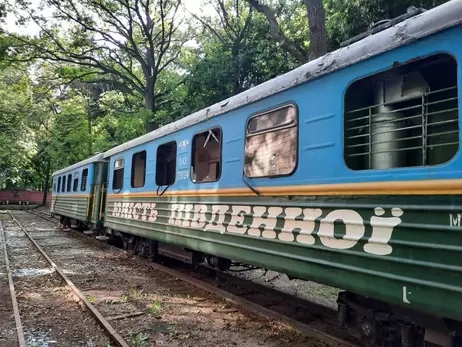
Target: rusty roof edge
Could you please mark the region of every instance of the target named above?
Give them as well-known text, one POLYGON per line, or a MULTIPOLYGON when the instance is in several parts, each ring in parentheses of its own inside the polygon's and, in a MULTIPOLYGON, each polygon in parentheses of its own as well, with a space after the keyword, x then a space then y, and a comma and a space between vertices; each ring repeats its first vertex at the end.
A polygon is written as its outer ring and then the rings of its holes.
POLYGON ((228 99, 196 112, 186 117, 106 151, 103 158, 107 158, 116 154, 177 131, 254 102, 340 69, 406 44, 416 40, 462 23, 462 0, 453 0, 437 7, 412 17, 389 28, 369 36, 348 46, 339 49, 307 63, 285 74, 263 83, 228 99))
POLYGON ((87 159, 74 164, 54 172, 52 175, 52 177, 74 170, 83 166, 89 164, 96 162, 104 161, 104 153, 99 153, 87 159))

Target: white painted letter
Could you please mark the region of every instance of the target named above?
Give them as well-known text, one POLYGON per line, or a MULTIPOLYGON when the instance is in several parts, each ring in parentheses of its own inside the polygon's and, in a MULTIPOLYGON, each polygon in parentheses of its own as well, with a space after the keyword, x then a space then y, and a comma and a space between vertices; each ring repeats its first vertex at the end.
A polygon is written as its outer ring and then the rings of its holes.
POLYGON ((371 217, 370 223, 372 227, 372 234, 369 240, 364 246, 364 251, 371 254, 380 255, 386 255, 392 253, 392 247, 387 243, 390 241, 394 228, 401 223, 401 219, 399 217, 403 214, 402 210, 398 208, 394 208, 391 210, 393 217, 376 217, 384 214, 385 212, 382 208, 378 207, 374 211, 377 216, 371 217))
POLYGON ((190 219, 191 217, 191 211, 193 210, 194 206, 193 204, 187 204, 186 206, 185 204, 184 214, 184 218, 182 222, 182 225, 186 227, 189 227, 191 223, 190 219))
POLYGON ((325 218, 321 220, 318 235, 322 243, 327 247, 337 249, 348 249, 354 247, 360 239, 364 236, 365 228, 362 217, 356 211, 350 210, 334 210, 328 214, 325 218), (334 222, 341 219, 345 226, 346 231, 344 236, 339 239, 335 237, 334 233, 335 229, 335 225, 334 222))
POLYGON ((272 207, 268 208, 268 217, 261 217, 266 211, 266 207, 260 206, 254 206, 253 209, 254 214, 251 227, 248 231, 248 234, 253 236, 262 236, 266 238, 276 238, 276 232, 274 231, 277 221, 277 216, 282 213, 283 209, 280 207, 272 207), (263 233, 260 235, 260 228, 262 227, 264 228, 263 233))
POLYGON ((155 208, 156 207, 156 203, 151 203, 150 212, 150 214, 148 218, 149 221, 153 222, 157 220, 158 212, 155 208))
POLYGON ((225 213, 228 211, 229 207, 228 205, 213 205, 212 208, 212 216, 210 220, 209 224, 206 225, 204 229, 208 231, 217 231, 223 234, 226 230, 224 225, 223 224, 225 217, 225 213))
POLYGON ((297 242, 305 244, 314 244, 315 240, 312 234, 314 230, 316 218, 320 217, 322 213, 322 209, 315 209, 309 208, 303 209, 303 220, 295 220, 296 217, 301 217, 302 212, 302 208, 286 208, 285 211, 286 216, 284 225, 283 229, 279 235, 279 239, 285 241, 294 241, 294 232, 298 230, 297 242))
POLYGON ((194 206, 194 213, 190 226, 193 228, 204 228, 204 227, 206 223, 206 217, 205 213, 207 212, 207 205, 199 204, 194 206))
POLYGON ((244 227, 244 222, 245 216, 246 214, 250 214, 251 210, 250 206, 244 206, 234 205, 236 206, 232 206, 232 217, 227 228, 227 231, 233 233, 241 234, 245 234, 245 232, 249 229, 244 227))

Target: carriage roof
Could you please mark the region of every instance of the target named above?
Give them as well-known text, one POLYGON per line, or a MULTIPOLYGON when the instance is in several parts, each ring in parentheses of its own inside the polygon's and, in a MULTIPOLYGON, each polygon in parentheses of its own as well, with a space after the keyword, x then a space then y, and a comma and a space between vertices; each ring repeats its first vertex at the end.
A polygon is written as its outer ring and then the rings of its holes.
POLYGON ((289 72, 209 107, 196 112, 186 117, 113 148, 103 153, 105 158, 177 131, 254 102, 340 69, 404 45, 427 36, 458 25, 462 23, 462 0, 452 0, 442 5, 412 17, 393 26, 366 37, 361 40, 309 62, 289 72))
POLYGON ((62 169, 54 172, 51 176, 59 175, 76 169, 86 165, 89 164, 96 162, 104 161, 104 155, 103 153, 99 153, 89 158, 62 169))

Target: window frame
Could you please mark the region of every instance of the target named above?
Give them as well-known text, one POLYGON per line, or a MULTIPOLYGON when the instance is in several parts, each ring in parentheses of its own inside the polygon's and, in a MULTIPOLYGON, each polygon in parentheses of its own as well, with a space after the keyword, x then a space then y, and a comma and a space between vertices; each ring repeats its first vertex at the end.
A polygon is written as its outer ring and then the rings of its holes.
POLYGON ((462 149, 462 143, 461 139, 462 133, 462 128, 460 125, 462 119, 461 112, 462 109, 458 109, 458 115, 457 120, 459 135, 458 148, 451 159, 443 163, 432 165, 401 166, 389 168, 376 168, 354 169, 348 164, 345 151, 345 134, 346 130, 345 125, 347 111, 346 104, 346 96, 349 89, 358 82, 392 71, 398 68, 412 64, 416 62, 421 61, 440 55, 445 55, 451 58, 455 63, 456 67, 455 71, 456 77, 456 87, 455 85, 458 98, 461 90, 462 79, 459 79, 458 73, 462 65, 460 64, 456 54, 452 51, 448 50, 440 50, 432 52, 427 52, 412 59, 401 65, 396 66, 383 65, 377 70, 357 76, 348 83, 345 87, 342 94, 342 110, 341 115, 342 119, 341 126, 341 132, 342 159, 344 167, 352 173, 384 172, 388 172, 391 170, 415 170, 436 168, 440 166, 447 165, 458 158, 462 149))
POLYGON ((217 126, 207 128, 207 129, 194 133, 192 137, 191 146, 191 152, 190 175, 190 181, 195 184, 204 184, 218 182, 221 178, 223 170, 223 160, 222 154, 223 148, 222 144, 223 138, 223 131, 222 127, 217 125, 217 126), (219 175, 216 180, 210 181, 194 181, 191 174, 193 169, 193 160, 195 156, 195 147, 194 145, 195 137, 199 135, 214 129, 218 129, 220 130, 219 145, 219 158, 220 170, 219 175))
POLYGON ((177 166, 178 156, 178 144, 176 140, 171 140, 173 141, 166 142, 159 145, 158 146, 156 150, 155 175, 155 179, 154 181, 157 187, 164 187, 164 186, 168 187, 172 186, 176 183, 177 179, 177 172, 178 164, 177 166), (174 144, 173 143, 175 144, 175 172, 174 179, 172 183, 168 185, 164 184, 165 185, 159 185, 157 181, 157 177, 158 157, 158 152, 160 147, 170 144, 174 144))
POLYGON ((299 109, 298 105, 295 101, 292 100, 255 112, 249 116, 245 124, 244 132, 244 148, 243 173, 245 178, 250 180, 257 179, 273 179, 292 176, 298 169, 300 156, 299 154, 300 150, 300 134, 299 109), (282 174, 270 176, 258 176, 250 177, 246 175, 245 170, 245 161, 247 138, 264 134, 272 132, 282 130, 289 129, 292 127, 296 127, 297 131, 296 142, 296 149, 295 163, 294 167, 292 171, 286 174, 282 174), (295 111, 295 115, 294 119, 295 125, 291 126, 292 123, 290 123, 277 127, 270 128, 259 132, 253 132, 251 133, 247 130, 251 120, 255 118, 274 111, 281 109, 286 107, 293 107, 295 111))
POLYGON ((121 156, 123 157, 119 157, 116 159, 114 159, 114 162, 112 170, 112 191, 116 191, 120 192, 123 189, 124 185, 125 171, 124 173, 125 167, 125 157, 121 156), (120 188, 114 188, 115 176, 116 171, 118 171, 119 170, 123 170, 122 179, 122 183, 120 188), (116 169, 115 167, 116 163, 120 160, 122 160, 122 167, 120 167, 116 169))
POLYGON ((82 177, 80 183, 80 190, 81 192, 85 192, 87 188, 88 184, 88 176, 89 170, 88 168, 84 168, 82 171, 82 177), (83 185, 84 181, 84 176, 85 178, 85 186, 83 185), (86 175, 83 174, 86 172, 86 175))
POLYGON ((74 172, 73 176, 72 185, 72 191, 74 192, 78 192, 79 184, 80 177, 79 172, 74 172), (76 178, 77 180, 77 185, 76 182, 76 178))
POLYGON ((62 188, 61 192, 64 193, 66 192, 66 184, 67 182, 66 177, 68 176, 64 175, 62 177, 62 188))
POLYGON ((148 153, 146 149, 136 152, 132 154, 131 169, 130 184, 131 188, 135 189, 144 188, 146 184, 146 180, 147 162, 147 153, 148 153), (134 169, 135 171, 134 161, 135 155, 142 153, 145 152, 144 167, 143 185, 135 187, 134 184, 134 169))
POLYGON ((58 184, 57 188, 56 193, 60 193, 61 191, 61 176, 59 176, 58 179, 58 184))
POLYGON ((67 176, 67 187, 66 191, 69 192, 73 191, 72 190, 72 178, 73 176, 70 172, 67 176))

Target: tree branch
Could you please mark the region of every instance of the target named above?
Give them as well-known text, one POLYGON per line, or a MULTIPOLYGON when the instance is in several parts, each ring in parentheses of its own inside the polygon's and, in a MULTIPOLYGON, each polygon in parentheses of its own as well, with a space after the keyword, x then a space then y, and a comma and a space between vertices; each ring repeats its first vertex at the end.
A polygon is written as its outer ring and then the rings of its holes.
POLYGON ((246 0, 254 9, 262 14, 267 18, 270 28, 270 34, 273 38, 275 40, 280 43, 282 48, 284 49, 302 64, 307 62, 308 58, 306 52, 294 41, 285 36, 281 30, 278 22, 276 17, 274 13, 269 6, 263 4, 258 0, 246 0))

